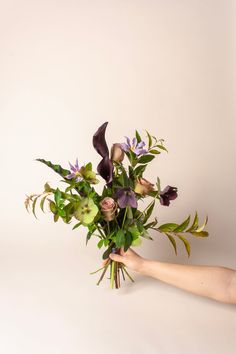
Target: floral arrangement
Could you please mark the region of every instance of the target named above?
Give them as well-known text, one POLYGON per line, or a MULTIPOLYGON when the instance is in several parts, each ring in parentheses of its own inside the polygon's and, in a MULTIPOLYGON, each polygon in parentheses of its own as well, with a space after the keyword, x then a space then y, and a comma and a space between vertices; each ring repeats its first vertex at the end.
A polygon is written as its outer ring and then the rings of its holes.
POLYGON ((149 163, 162 152, 167 150, 162 139, 158 139, 146 131, 146 143, 136 129, 134 139, 126 137, 126 141, 122 143, 114 143, 109 151, 105 138, 108 121, 98 128, 93 137, 93 147, 102 158, 97 167, 97 172, 93 171, 92 162, 79 166, 78 158, 73 166, 70 162, 70 171, 58 165, 40 158, 36 159, 51 168, 63 178, 62 180, 66 185, 66 189, 53 188, 46 182, 43 193, 28 195, 24 203, 28 212, 30 207, 36 218, 36 203, 40 199, 40 207, 44 213, 45 201, 49 206, 49 210, 52 214, 55 223, 60 219, 69 224, 75 220, 74 230, 81 226, 87 228, 86 245, 92 236, 98 238, 98 248, 106 247, 103 254, 104 266, 91 274, 101 271, 101 275, 97 283, 99 285, 107 271, 110 267, 110 286, 120 288, 121 274, 124 281, 127 276, 132 281, 134 281, 123 263, 114 261, 109 258, 110 252, 119 253, 122 247, 126 252, 130 246, 140 246, 142 238, 153 240, 149 231, 155 231, 167 237, 177 254, 177 239, 183 243, 189 257, 190 254, 190 245, 185 234, 189 234, 196 237, 208 237, 208 232, 204 230, 208 220, 207 216, 201 227, 199 224, 197 211, 190 225, 190 215, 181 223, 167 223, 159 225, 156 217, 151 218, 156 202, 163 206, 169 206, 171 202, 177 198, 177 188, 168 185, 162 190, 158 176, 155 184, 148 181, 143 176, 149 163), (97 193, 94 187, 98 182, 98 174, 104 179, 105 183, 101 195, 97 193), (139 210, 139 202, 145 199, 149 197, 150 201, 144 210, 139 210), (129 166, 124 165, 125 156, 129 166))

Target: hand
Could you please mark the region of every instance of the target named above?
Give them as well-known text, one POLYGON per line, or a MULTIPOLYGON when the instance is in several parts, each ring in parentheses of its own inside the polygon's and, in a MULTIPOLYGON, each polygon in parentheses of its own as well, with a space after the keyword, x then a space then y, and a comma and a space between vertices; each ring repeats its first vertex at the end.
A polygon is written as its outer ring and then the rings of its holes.
MULTIPOLYGON (((141 273, 145 260, 144 258, 140 256, 130 248, 125 252, 123 246, 120 250, 120 254, 109 253, 111 254, 109 256, 111 260, 112 260, 123 263, 126 266, 132 270, 141 273)), ((109 258, 105 260, 103 264, 104 265, 108 262, 109 258)))

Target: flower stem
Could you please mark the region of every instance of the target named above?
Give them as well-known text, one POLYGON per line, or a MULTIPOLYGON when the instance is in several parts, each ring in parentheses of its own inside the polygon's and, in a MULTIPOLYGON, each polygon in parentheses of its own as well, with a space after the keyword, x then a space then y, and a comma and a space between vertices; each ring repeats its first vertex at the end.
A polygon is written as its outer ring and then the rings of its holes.
POLYGON ((128 207, 126 207, 123 220, 122 225, 121 229, 122 228, 123 229, 126 218, 127 213, 128 209, 128 207))
POLYGON ((126 274, 130 279, 133 283, 134 281, 134 280, 130 275, 126 269, 124 265, 123 268, 123 269, 126 274))
POLYGON ((102 280, 104 276, 111 261, 110 258, 104 268, 104 272, 103 270, 102 274, 97 283, 98 286, 102 280))
POLYGON ((111 276, 110 283, 112 290, 114 286, 114 275, 115 265, 115 261, 111 261, 111 276))

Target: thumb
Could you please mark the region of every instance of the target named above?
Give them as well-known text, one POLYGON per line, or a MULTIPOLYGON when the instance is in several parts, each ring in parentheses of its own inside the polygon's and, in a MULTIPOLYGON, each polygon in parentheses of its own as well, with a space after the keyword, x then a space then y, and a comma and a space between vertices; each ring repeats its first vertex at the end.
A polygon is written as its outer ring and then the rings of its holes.
POLYGON ((110 253, 109 257, 113 260, 115 261, 124 263, 124 257, 120 255, 112 253, 110 253))

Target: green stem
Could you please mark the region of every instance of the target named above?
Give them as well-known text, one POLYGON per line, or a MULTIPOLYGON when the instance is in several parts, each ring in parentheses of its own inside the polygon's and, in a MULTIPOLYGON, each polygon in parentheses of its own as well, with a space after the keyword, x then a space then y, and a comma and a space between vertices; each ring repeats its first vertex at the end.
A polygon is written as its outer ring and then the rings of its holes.
POLYGON ((114 275, 115 265, 115 261, 111 261, 111 276, 110 283, 112 290, 114 286, 114 275))
POLYGON ((126 217, 128 209, 128 207, 126 207, 123 220, 122 225, 121 229, 122 228, 123 229, 126 217))
POLYGON ((97 229, 104 240, 105 239, 106 239, 105 235, 101 232, 100 228, 97 223, 97 229))
POLYGON ((132 278, 124 266, 122 267, 126 274, 130 279, 133 283, 134 282, 133 278, 132 278))
POLYGON ((147 206, 136 219, 137 220, 142 216, 144 215, 146 211, 150 206, 154 201, 155 203, 155 200, 152 200, 147 206))

